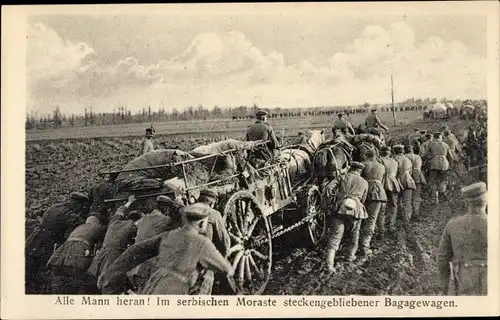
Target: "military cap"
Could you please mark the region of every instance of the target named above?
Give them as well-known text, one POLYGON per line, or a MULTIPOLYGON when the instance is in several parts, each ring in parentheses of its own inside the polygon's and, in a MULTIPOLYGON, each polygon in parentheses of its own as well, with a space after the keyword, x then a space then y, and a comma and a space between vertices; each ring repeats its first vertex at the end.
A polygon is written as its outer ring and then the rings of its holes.
POLYGON ((483 182, 478 182, 462 188, 461 191, 462 195, 467 199, 474 199, 486 193, 487 191, 487 187, 485 183, 483 182))
POLYGON ((264 110, 261 109, 256 112, 256 116, 264 116, 269 115, 267 114, 269 113, 264 110))
POLYGON ((415 133, 416 132, 420 131, 420 129, 418 128, 414 128, 415 133))
POLYGON ((341 111, 340 112, 339 111, 337 115, 340 116, 346 115, 345 114, 345 113, 341 111))
POLYGON ((443 133, 445 135, 449 135, 450 133, 450 131, 448 130, 444 130, 443 133))
POLYGON ((89 201, 90 199, 87 194, 80 192, 72 192, 70 195, 70 199, 72 200, 84 202, 85 201, 89 201))
POLYGON ((378 109, 374 107, 372 107, 371 110, 371 112, 375 112, 379 110, 378 109))
POLYGON ((442 135, 441 132, 436 132, 432 135, 436 138, 442 137, 440 136, 442 135))
POLYGON ((217 198, 217 193, 214 192, 214 191, 206 189, 200 191, 200 197, 204 197, 216 200, 217 198))
POLYGON ((171 203, 173 201, 167 196, 163 195, 159 195, 156 199, 156 200, 158 203, 167 204, 171 203))
POLYGON ((445 130, 449 130, 449 126, 448 125, 444 125, 441 127, 441 131, 445 130))
POLYGON ((431 138, 432 136, 432 134, 430 133, 426 133, 425 136, 427 138, 431 138))
POLYGON ((151 132, 152 134, 153 130, 152 128, 146 128, 146 130, 145 128, 146 132, 151 132))
POLYGON ((361 170, 365 168, 365 165, 359 162, 353 161, 352 163, 351 161, 350 167, 354 169, 361 169, 361 170))
POLYGON ((400 151, 404 150, 404 145, 399 144, 394 146, 393 145, 393 150, 402 150, 400 151))
POLYGON ((198 204, 193 204, 181 208, 181 214, 183 215, 189 220, 195 221, 204 219, 204 218, 208 217, 208 213, 209 213, 206 207, 205 206, 201 206, 198 204))
POLYGON ((380 151, 387 152, 385 151, 390 151, 390 147, 386 146, 382 146, 380 149, 380 151))

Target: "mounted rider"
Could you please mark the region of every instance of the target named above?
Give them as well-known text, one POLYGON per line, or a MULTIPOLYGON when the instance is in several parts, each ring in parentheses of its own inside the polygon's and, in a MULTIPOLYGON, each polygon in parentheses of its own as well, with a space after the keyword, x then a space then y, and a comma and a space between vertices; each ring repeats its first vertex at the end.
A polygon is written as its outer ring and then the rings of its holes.
POLYGON ((251 162, 255 167, 259 167, 275 158, 275 151, 277 151, 279 147, 279 144, 273 128, 266 122, 268 113, 263 110, 258 110, 255 115, 256 119, 256 122, 248 127, 246 135, 246 141, 256 141, 261 140, 265 141, 269 140, 269 142, 265 145, 258 146, 254 147, 253 151, 250 157, 252 158, 251 162))
POLYGON ((369 114, 365 120, 366 132, 374 134, 376 134, 382 137, 382 133, 380 129, 382 129, 386 131, 386 132, 389 130, 387 126, 385 126, 381 120, 379 118, 377 114, 378 111, 377 108, 373 107, 370 114, 369 114))
POLYGON ((336 130, 341 130, 343 134, 347 137, 355 135, 355 131, 350 121, 345 118, 345 114, 343 112, 339 112, 338 114, 338 118, 339 119, 335 120, 332 130, 332 131, 335 135, 336 130))

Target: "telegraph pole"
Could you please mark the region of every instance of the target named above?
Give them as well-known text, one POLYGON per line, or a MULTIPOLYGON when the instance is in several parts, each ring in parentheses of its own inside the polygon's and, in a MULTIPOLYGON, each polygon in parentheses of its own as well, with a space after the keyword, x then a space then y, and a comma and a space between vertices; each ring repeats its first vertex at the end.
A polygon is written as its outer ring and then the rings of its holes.
POLYGON ((393 120, 395 128, 397 126, 396 119, 395 111, 394 96, 393 80, 393 76, 391 73, 391 90, 392 108, 393 120))

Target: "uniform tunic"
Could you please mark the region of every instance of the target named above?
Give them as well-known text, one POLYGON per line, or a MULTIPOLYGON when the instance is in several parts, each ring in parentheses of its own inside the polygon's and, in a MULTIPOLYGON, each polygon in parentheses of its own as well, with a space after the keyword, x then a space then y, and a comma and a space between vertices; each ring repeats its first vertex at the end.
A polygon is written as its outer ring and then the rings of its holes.
POLYGON ((368 187, 367 202, 387 202, 387 196, 384 187, 382 183, 385 175, 386 174, 386 170, 384 165, 375 161, 366 161, 363 163, 365 166, 362 173, 362 177, 368 181, 368 187))
POLYGON ((273 151, 278 148, 278 142, 276 136, 272 127, 267 123, 258 119, 256 122, 248 127, 246 135, 246 141, 253 141, 264 140, 262 141, 271 140, 267 145, 257 146, 254 149, 254 156, 258 159, 268 161, 274 158, 273 151))
POLYGON ((152 140, 147 138, 144 138, 141 142, 141 149, 137 156, 139 156, 145 154, 149 152, 154 151, 154 146, 152 140))
POLYGON ((102 247, 93 259, 92 263, 88 269, 88 273, 97 279, 99 275, 131 245, 134 243, 134 238, 137 231, 137 226, 132 220, 123 220, 126 209, 122 205, 110 220, 104 239, 102 247))
POLYGON ((196 203, 191 206, 199 206, 208 211, 208 225, 206 231, 201 235, 205 235, 209 240, 213 241, 214 244, 219 251, 224 254, 226 253, 230 246, 230 238, 228 233, 224 225, 224 221, 220 212, 214 209, 210 208, 207 204, 201 203, 196 203))
POLYGON ((408 153, 404 155, 411 161, 412 167, 412 177, 416 184, 426 184, 426 180, 423 174, 421 169, 422 167, 422 160, 420 156, 416 154, 412 153, 408 153))
POLYGON ((175 225, 172 219, 168 216, 163 215, 160 210, 155 209, 151 213, 144 216, 140 219, 138 223, 137 234, 134 242, 139 242, 148 239, 157 235, 175 228, 175 225))
POLYGON ((465 215, 451 219, 446 226, 440 241, 438 253, 438 265, 441 282, 441 288, 446 294, 451 272, 449 262, 452 262, 452 269, 454 280, 456 295, 487 295, 487 260, 488 256, 487 247, 487 214, 483 213, 468 213, 465 215))
POLYGON ((194 284, 198 274, 197 267, 202 267, 227 272, 231 271, 231 265, 205 236, 198 234, 188 226, 168 232, 134 245, 125 251, 100 277, 99 283, 103 289, 103 293, 116 293, 124 290, 125 272, 136 265, 157 255, 159 267, 148 280, 140 294, 188 294, 190 286, 194 284))
POLYGON ((81 294, 86 293, 91 293, 89 288, 96 284, 87 282, 91 281, 86 272, 92 261, 92 257, 91 253, 98 242, 102 241, 106 231, 106 227, 104 225, 92 223, 86 223, 77 227, 70 235, 67 241, 54 252, 47 264, 52 269, 51 282, 53 293, 77 293, 81 294))
POLYGON ((333 131, 338 130, 340 130, 345 134, 355 135, 355 131, 350 122, 345 119, 336 119, 333 126, 333 131))
POLYGON ((372 127, 376 128, 379 127, 386 128, 386 127, 380 120, 378 116, 372 113, 369 115, 368 115, 365 121, 365 123, 366 127, 370 128, 372 127))
POLYGON ((44 214, 40 223, 26 240, 25 253, 26 261, 25 268, 27 291, 32 292, 38 290, 40 279, 39 274, 45 267, 54 250, 54 246, 57 244, 61 245, 73 230, 79 225, 85 222, 81 216, 74 210, 70 201, 56 204, 48 208, 44 214))
POLYGON ((390 192, 397 193, 401 191, 402 186, 397 178, 398 170, 398 162, 392 158, 386 157, 381 157, 380 160, 385 167, 386 173, 384 179, 384 186, 385 190, 390 192))
POLYGON ((358 248, 359 238, 359 233, 362 219, 369 217, 363 204, 366 200, 368 189, 368 182, 357 173, 349 172, 341 182, 339 188, 339 192, 340 208, 336 208, 336 213, 333 220, 333 226, 328 245, 328 249, 337 251, 339 247, 346 228, 349 230, 350 237, 347 246, 349 256, 353 258, 358 248), (342 203, 348 198, 353 199, 356 204, 356 208, 353 210, 347 210, 342 203))
POLYGON ((401 154, 394 155, 394 159, 398 163, 398 167, 397 176, 404 190, 409 189, 416 189, 415 182, 412 177, 412 164, 411 160, 406 157, 405 155, 401 154))
POLYGON ((449 163, 448 159, 452 160, 453 158, 449 146, 444 142, 440 140, 431 141, 425 151, 424 157, 428 156, 430 160, 430 170, 439 170, 444 171, 449 170, 449 163))

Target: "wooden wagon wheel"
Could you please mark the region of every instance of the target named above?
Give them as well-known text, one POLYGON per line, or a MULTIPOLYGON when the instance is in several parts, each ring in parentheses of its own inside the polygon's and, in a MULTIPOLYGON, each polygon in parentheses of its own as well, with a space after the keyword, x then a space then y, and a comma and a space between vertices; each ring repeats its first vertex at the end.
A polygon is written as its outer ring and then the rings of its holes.
POLYGON ((322 199, 321 194, 317 186, 313 185, 314 186, 309 187, 302 197, 301 201, 302 205, 301 211, 305 214, 306 219, 306 224, 308 231, 308 236, 309 240, 313 245, 317 245, 321 241, 325 234, 326 230, 326 215, 322 207, 322 199))
POLYGON ((236 294, 255 295, 262 294, 269 280, 272 264, 272 238, 270 225, 268 219, 264 216, 256 198, 249 191, 243 190, 231 195, 225 204, 223 212, 225 225, 231 239, 231 246, 226 256, 231 263, 235 271, 234 278, 228 279, 232 289, 236 294))

